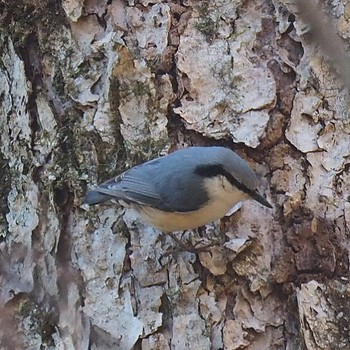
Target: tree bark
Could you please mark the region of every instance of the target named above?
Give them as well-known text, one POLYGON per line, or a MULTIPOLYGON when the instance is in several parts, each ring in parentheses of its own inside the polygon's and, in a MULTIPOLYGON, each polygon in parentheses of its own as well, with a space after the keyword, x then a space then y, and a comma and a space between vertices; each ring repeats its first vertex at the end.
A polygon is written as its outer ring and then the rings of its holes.
MULTIPOLYGON (((323 38, 315 43, 317 23, 308 21, 295 4, 282 0, 148 1, 96 0, 2 0, 0 4, 0 124, 1 134, 0 269, 0 344, 3 349, 196 349, 297 350, 350 349, 349 256, 348 230, 350 223, 349 151, 350 147, 347 78, 342 79, 344 68, 323 38), (143 224, 133 212, 111 203, 89 208, 81 203, 87 189, 138 163, 189 145, 223 145, 234 150, 247 160, 261 179, 261 187, 274 206, 272 210, 248 200, 231 216, 196 230, 176 234, 184 243, 198 248, 196 253, 185 251, 168 236, 143 224)), ((327 12, 329 31, 344 47, 335 46, 346 59, 350 6, 346 1, 335 0, 316 7, 315 16, 322 22, 327 12)))

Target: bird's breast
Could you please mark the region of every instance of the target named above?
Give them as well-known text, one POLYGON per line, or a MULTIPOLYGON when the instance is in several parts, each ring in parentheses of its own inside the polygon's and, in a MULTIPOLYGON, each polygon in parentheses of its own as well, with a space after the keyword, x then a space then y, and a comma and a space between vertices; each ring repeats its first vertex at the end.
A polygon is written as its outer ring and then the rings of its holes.
POLYGON ((166 232, 170 232, 196 228, 205 225, 222 217, 237 203, 248 198, 246 194, 236 188, 233 188, 229 182, 222 176, 205 179, 204 186, 208 194, 209 199, 207 203, 204 203, 202 207, 197 210, 185 212, 165 212, 151 207, 143 206, 139 206, 136 208, 143 219, 151 225, 166 232))

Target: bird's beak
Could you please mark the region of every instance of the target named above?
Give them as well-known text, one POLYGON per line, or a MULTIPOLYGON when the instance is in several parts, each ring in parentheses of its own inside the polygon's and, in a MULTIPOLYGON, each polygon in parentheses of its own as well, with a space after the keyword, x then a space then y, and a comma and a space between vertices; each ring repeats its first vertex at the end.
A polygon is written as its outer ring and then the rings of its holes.
POLYGON ((260 194, 256 191, 250 194, 251 198, 252 198, 261 204, 267 207, 272 209, 273 208, 267 200, 260 194))

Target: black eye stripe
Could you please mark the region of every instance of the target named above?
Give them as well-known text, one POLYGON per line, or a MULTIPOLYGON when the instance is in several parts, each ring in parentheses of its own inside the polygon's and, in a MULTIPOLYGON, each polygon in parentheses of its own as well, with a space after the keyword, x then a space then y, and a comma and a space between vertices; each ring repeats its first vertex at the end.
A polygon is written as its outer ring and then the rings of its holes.
POLYGON ((224 175, 225 170, 219 165, 217 164, 213 164, 209 165, 201 165, 196 167, 194 173, 200 176, 205 177, 214 177, 218 175, 224 175))
POLYGON ((255 191, 248 188, 237 180, 219 164, 212 164, 208 165, 201 165, 196 167, 194 173, 200 176, 205 177, 210 177, 208 178, 214 177, 220 175, 225 176, 227 179, 231 184, 231 185, 236 187, 243 192, 251 196, 256 193, 255 192, 255 191))

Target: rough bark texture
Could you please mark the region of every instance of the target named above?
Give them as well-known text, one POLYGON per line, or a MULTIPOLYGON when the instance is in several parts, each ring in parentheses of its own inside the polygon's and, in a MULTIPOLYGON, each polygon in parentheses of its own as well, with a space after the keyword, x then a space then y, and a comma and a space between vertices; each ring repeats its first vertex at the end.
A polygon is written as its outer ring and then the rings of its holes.
MULTIPOLYGON (((349 227, 350 223, 350 128, 348 110, 348 95, 343 83, 308 33, 308 25, 291 2, 285 0, 141 1, 103 0, 1 0, 0 5, 0 162, 1 166, 0 321, 0 343, 2 349, 200 349, 293 350, 350 349, 349 227), (252 201, 245 202, 239 210, 217 223, 183 234, 181 239, 199 247, 214 244, 210 249, 193 253, 183 251, 166 235, 142 224, 133 213, 110 203, 92 208, 83 207, 82 198, 87 189, 133 165, 177 148, 192 145, 226 145, 241 154, 262 178, 261 186, 275 207, 272 211, 252 201)), ((344 0, 324 2, 322 10, 329 14, 329 21, 346 49, 349 39, 350 4, 344 0)))

